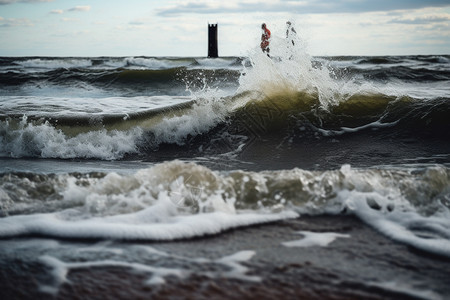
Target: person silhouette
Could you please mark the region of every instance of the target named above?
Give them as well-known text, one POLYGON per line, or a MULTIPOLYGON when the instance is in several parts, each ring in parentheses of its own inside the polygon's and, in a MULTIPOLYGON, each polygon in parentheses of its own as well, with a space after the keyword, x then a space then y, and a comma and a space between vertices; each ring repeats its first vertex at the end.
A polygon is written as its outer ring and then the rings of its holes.
POLYGON ((286 23, 287 27, 286 32, 286 38, 291 40, 292 45, 295 46, 295 44, 294 40, 297 33, 296 32, 290 21, 287 21, 286 23))
POLYGON ((263 23, 261 29, 262 27, 263 32, 261 36, 261 42, 260 46, 263 52, 268 54, 267 55, 269 56, 270 49, 269 47, 271 34, 270 30, 267 28, 265 23, 263 23))

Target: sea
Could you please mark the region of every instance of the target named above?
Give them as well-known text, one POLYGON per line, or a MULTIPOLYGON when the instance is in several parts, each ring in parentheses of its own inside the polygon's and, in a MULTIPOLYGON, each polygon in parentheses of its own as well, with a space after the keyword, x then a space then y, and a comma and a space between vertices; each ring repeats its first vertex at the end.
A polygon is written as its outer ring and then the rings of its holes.
MULTIPOLYGON (((362 256, 370 264, 390 255, 381 250, 383 242, 402 247, 399 254, 415 257, 406 269, 416 272, 402 283, 386 282, 381 273, 368 280, 362 272, 352 280, 361 284, 353 289, 364 289, 381 298, 442 299, 449 297, 448 277, 439 279, 420 277, 420 261, 431 261, 447 270, 450 265, 450 55, 360 56, 312 56, 303 48, 280 40, 271 50, 270 57, 255 48, 243 57, 0 57, 0 259, 3 299, 60 298, 145 298, 146 293, 198 278, 254 286, 254 296, 267 279, 252 268, 252 261, 269 241, 259 244, 266 231, 292 232, 291 222, 327 222, 327 232, 299 231, 291 238, 272 243, 298 253, 308 249, 310 260, 316 248, 332 250, 339 242, 357 255, 340 260, 339 265, 362 256), (345 246, 355 237, 351 228, 367 228, 371 234, 386 239, 368 250, 358 251, 358 244, 345 246), (257 229, 252 242, 243 248, 229 237, 257 229), (102 289, 96 273, 118 276, 115 289, 102 289), (200 249, 211 240, 227 245, 213 253, 200 249), (84 289, 72 294, 77 281, 83 282, 90 276, 93 284, 83 283, 84 289), (139 276, 126 288, 120 288, 129 276, 139 276), (343 220, 354 220, 350 229, 342 225, 343 220)), ((318 279, 324 287, 338 284, 321 272, 318 279)), ((208 298, 191 286, 184 295, 208 298)), ((331 289, 329 294, 308 294, 313 298, 334 298, 331 289)), ((395 266, 406 264, 400 258, 390 262, 395 266)), ((255 268, 268 269, 261 261, 255 268)), ((215 295, 211 286, 205 295, 215 295)))

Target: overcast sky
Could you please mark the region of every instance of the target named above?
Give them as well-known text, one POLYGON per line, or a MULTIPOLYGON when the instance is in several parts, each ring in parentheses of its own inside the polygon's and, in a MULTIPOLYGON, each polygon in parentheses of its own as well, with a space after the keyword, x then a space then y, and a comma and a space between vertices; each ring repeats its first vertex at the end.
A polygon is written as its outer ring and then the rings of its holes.
POLYGON ((265 21, 273 36, 283 37, 285 33, 285 21, 290 20, 296 24, 296 29, 308 46, 308 51, 313 55, 398 55, 421 54, 450 54, 450 0, 248 0, 128 0, 124 1, 98 0, 0 0, 0 56, 207 56, 207 24, 218 22, 219 26, 219 56, 244 56, 259 45, 261 23, 265 21))

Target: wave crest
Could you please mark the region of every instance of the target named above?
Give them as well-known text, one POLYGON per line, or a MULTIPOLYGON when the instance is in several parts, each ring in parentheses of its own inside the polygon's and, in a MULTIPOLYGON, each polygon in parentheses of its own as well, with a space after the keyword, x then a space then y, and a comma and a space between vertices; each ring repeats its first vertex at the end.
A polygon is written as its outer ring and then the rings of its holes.
POLYGON ((97 238, 167 240, 214 234, 232 228, 296 217, 300 214, 353 214, 389 237, 417 248, 444 256, 449 256, 450 235, 448 234, 450 210, 448 201, 450 170, 438 165, 420 169, 388 169, 358 170, 346 165, 337 170, 313 172, 299 169, 257 172, 235 171, 227 173, 219 173, 197 164, 172 161, 141 170, 131 175, 114 174, 56 175, 5 174, 0 180, 3 189, 2 204, 10 213, 19 215, 0 218, 0 237, 8 237, 30 234, 35 234, 68 238, 97 238), (39 194, 41 198, 35 198, 33 190, 43 188, 45 192, 39 194))
POLYGON ((0 122, 0 156, 7 157, 31 157, 54 158, 97 158, 109 160, 122 158, 125 154, 137 152, 136 142, 142 135, 142 129, 136 127, 131 130, 123 132, 119 131, 96 130, 78 134, 73 137, 67 135, 47 122, 40 124, 33 124, 33 122, 28 122, 26 117, 23 117, 21 121, 16 125, 10 124, 10 121, 0 122))

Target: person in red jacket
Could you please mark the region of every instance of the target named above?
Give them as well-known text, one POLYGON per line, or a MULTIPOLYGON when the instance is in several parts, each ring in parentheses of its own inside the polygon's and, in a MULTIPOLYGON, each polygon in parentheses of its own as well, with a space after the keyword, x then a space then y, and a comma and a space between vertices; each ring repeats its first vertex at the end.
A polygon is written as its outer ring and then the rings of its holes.
POLYGON ((267 28, 265 23, 263 23, 262 26, 263 34, 262 32, 261 39, 261 44, 260 44, 262 51, 268 55, 269 56, 270 49, 269 46, 269 40, 271 36, 271 33, 269 29, 267 28))

